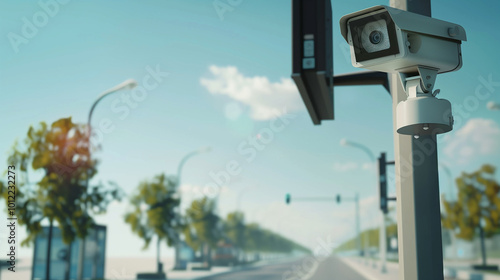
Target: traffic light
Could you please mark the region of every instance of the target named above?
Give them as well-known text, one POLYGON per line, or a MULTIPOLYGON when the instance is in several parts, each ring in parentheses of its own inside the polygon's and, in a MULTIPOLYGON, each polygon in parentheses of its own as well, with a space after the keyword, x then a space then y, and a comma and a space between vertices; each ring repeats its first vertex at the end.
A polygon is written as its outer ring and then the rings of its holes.
POLYGON ((386 159, 386 155, 385 153, 381 153, 380 157, 378 159, 379 181, 380 206, 380 209, 385 213, 389 212, 388 211, 387 194, 387 181, 386 166, 387 164, 386 159))
POLYGON ((339 195, 337 195, 336 198, 337 203, 340 204, 341 200, 341 196, 339 195))
POLYGON ((292 76, 314 124, 318 125, 323 120, 334 120, 333 92, 333 60, 332 15, 331 0, 292 0, 292 76))
POLYGON ((291 196, 288 192, 285 197, 286 204, 290 204, 291 200, 291 196))

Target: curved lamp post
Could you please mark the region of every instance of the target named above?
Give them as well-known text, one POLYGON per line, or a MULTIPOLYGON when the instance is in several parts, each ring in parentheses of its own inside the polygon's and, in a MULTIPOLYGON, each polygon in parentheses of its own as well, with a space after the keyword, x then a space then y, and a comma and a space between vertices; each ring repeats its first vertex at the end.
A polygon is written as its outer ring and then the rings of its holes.
MULTIPOLYGON (((137 86, 137 82, 133 79, 129 79, 103 92, 95 101, 91 107, 88 117, 87 126, 88 140, 90 146, 91 128, 91 120, 93 112, 98 103, 105 97, 111 94, 124 89, 132 89, 137 86)), ((77 273, 77 279, 79 280, 83 279, 83 267, 84 259, 85 239, 82 239, 80 243, 79 262, 77 273)), ((86 185, 88 189, 89 179, 87 175, 86 185)), ((93 274, 96 272, 94 268, 93 274)))
POLYGON ((208 147, 203 147, 197 150, 191 152, 184 156, 181 160, 178 166, 177 173, 177 179, 176 190, 180 187, 182 171, 185 164, 187 160, 196 155, 203 154, 201 153, 206 153, 211 151, 211 147, 206 146, 208 147))
POLYGON ((453 195, 453 177, 451 171, 447 165, 442 162, 439 162, 439 166, 444 170, 448 178, 448 183, 449 187, 448 191, 450 201, 451 200, 453 195))
POLYGON ((355 142, 350 141, 344 138, 345 139, 341 139, 340 144, 340 145, 345 146, 349 146, 357 148, 363 150, 369 157, 372 162, 375 162, 375 157, 373 153, 372 153, 370 149, 363 145, 355 142))
POLYGON ((88 121, 87 122, 89 136, 90 138, 91 126, 91 118, 94 110, 98 103, 105 97, 111 94, 124 89, 132 89, 134 88, 138 85, 135 79, 129 79, 107 90, 100 95, 95 101, 91 107, 88 117, 88 121))
MULTIPOLYGON (((448 185, 449 185, 448 189, 449 201, 452 201, 454 192, 453 189, 453 176, 449 166, 442 162, 439 162, 439 166, 443 169, 448 178, 448 185)), ((454 233, 450 233, 450 238, 451 246, 453 253, 455 257, 458 256, 458 252, 457 243, 453 234, 454 233)), ((448 230, 443 228, 442 230, 444 231, 448 230)))
MULTIPOLYGON (((386 233, 385 226, 385 214, 381 215, 380 235, 380 242, 379 246, 381 262, 381 272, 384 273, 387 271, 386 266, 386 258, 385 237, 386 233)), ((345 139, 341 139, 340 144, 342 146, 348 146, 360 149, 367 154, 373 164, 376 162, 376 158, 370 149, 363 145, 355 142, 350 141, 344 138, 345 139)), ((368 250, 369 243, 368 245, 367 239, 368 235, 365 235, 365 247, 364 249, 366 258, 368 250)))
MULTIPOLYGON (((177 181, 175 187, 175 191, 179 192, 179 187, 180 189, 182 171, 186 162, 191 158, 197 155, 209 152, 211 151, 211 147, 206 146, 208 147, 203 147, 189 153, 183 157, 179 163, 177 170, 177 181)), ((174 270, 182 270, 186 269, 180 264, 180 252, 181 248, 180 247, 182 242, 178 241, 176 245, 175 246, 175 259, 174 270)), ((159 246, 160 244, 158 239, 158 241, 158 253, 159 251, 159 246)), ((181 199, 181 196, 178 197, 181 199)))

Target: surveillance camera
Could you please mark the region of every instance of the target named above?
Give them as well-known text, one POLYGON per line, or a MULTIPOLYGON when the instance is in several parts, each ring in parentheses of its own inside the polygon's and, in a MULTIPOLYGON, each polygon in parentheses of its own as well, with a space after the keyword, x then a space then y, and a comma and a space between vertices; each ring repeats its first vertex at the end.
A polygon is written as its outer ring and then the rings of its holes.
POLYGON ((342 35, 351 47, 352 64, 356 67, 391 73, 395 72, 409 74, 418 72, 417 67, 421 66, 436 70, 440 73, 455 71, 462 67, 461 42, 466 40, 466 34, 464 28, 459 25, 417 14, 385 6, 376 6, 344 16, 340 20, 340 26, 342 35))
POLYGON ((444 99, 439 99, 435 97, 440 90, 432 91, 436 80, 437 74, 459 70, 462 66, 461 43, 466 40, 466 34, 464 28, 459 25, 435 19, 421 15, 385 6, 377 6, 344 16, 340 20, 341 33, 350 46, 352 63, 356 67, 391 73, 399 73, 402 85, 407 95, 407 100, 401 102, 397 105, 396 116, 396 128, 398 133, 413 136, 418 139, 421 135, 438 134, 447 132, 452 130, 454 122, 451 109, 451 103, 444 99))

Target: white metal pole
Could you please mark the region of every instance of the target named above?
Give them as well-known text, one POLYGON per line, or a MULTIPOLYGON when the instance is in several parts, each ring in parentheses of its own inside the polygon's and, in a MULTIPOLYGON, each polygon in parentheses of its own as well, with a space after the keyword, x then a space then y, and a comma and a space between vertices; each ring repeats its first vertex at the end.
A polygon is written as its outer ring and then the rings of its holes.
POLYGON ((380 237, 379 244, 380 248, 379 248, 381 264, 381 273, 386 273, 387 271, 386 263, 387 255, 387 247, 386 240, 387 242, 386 225, 386 215, 382 210, 380 213, 381 222, 380 220, 380 224, 379 239, 380 237))
MULTIPOLYGON (((194 156, 211 151, 211 147, 203 147, 195 151, 189 153, 181 159, 177 169, 177 175, 175 189, 180 194, 180 188, 182 171, 185 164, 187 160, 194 156)), ((181 265, 180 260, 180 256, 181 250, 185 242, 179 239, 175 241, 174 248, 174 270, 184 270, 185 268, 181 265)), ((179 195, 180 202, 179 205, 181 204, 182 200, 182 196, 183 195, 179 195)))
POLYGON ((361 253, 361 241, 360 222, 360 216, 359 201, 359 197, 357 193, 355 195, 355 206, 356 224, 356 229, 357 241, 357 245, 358 253, 361 253))
MULTIPOLYGON (((436 135, 421 136, 417 139, 409 135, 401 135, 396 132, 397 108, 398 103, 407 99, 407 95, 402 87, 398 73, 390 75, 391 92, 393 103, 393 113, 396 183, 397 198, 399 258, 399 278, 406 280, 443 280, 443 263, 440 211, 437 152, 436 135)), ((390 5, 395 8, 421 14, 427 16, 431 16, 431 5, 430 0, 390 0, 390 5)))
MULTIPOLYGON (((340 144, 343 146, 349 146, 360 149, 367 154, 370 159, 371 163, 375 163, 375 158, 372 152, 369 148, 362 144, 350 141, 344 138, 345 139, 341 139, 340 144)), ((364 236, 363 241, 363 248, 365 264, 368 265, 369 263, 368 255, 369 249, 369 228, 368 230, 364 236)))

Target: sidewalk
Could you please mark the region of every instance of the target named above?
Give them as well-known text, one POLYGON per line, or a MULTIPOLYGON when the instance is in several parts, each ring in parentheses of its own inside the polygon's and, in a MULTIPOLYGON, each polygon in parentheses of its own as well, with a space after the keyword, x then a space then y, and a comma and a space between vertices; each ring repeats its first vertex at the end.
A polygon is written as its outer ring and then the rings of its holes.
POLYGON ((399 269, 397 263, 388 262, 386 263, 387 273, 380 273, 380 265, 379 261, 369 260, 366 263, 366 259, 355 257, 340 257, 341 260, 368 280, 399 280, 399 269))
MULTIPOLYGON (((138 273, 155 272, 156 260, 152 258, 108 258, 106 264, 105 280, 136 280, 137 275, 138 273)), ((174 260, 170 258, 164 258, 162 261, 166 275, 168 280, 177 280, 196 279, 212 275, 224 273, 230 271, 235 268, 229 267, 223 267, 215 266, 210 270, 186 270, 176 271, 172 270, 174 264, 174 260)))
MULTIPOLYGON (((144 272, 155 272, 156 259, 152 258, 106 258, 105 280, 136 280, 137 273, 144 272)), ((255 267, 284 262, 293 261, 294 257, 288 258, 263 260, 247 266, 223 267, 215 266, 209 271, 196 270, 194 271, 172 271, 173 263, 173 259, 166 258, 162 260, 166 267, 165 270, 168 280, 183 280, 202 279, 208 276, 223 274, 228 272, 249 269, 255 267)), ((4 269, 0 273, 0 280, 31 280, 31 260, 26 260, 19 263, 16 267, 16 271, 15 274, 4 269)))
MULTIPOLYGON (((399 280, 399 267, 398 263, 391 262, 387 262, 386 266, 387 268, 387 273, 380 273, 380 262, 371 260, 366 263, 366 259, 355 257, 339 257, 343 262, 355 270, 368 280, 399 280)), ((445 261, 445 279, 469 280, 500 280, 500 274, 497 275, 492 273, 485 273, 474 271, 470 269, 471 261, 445 261)), ((490 263, 495 264, 500 261, 492 259, 490 263)))

